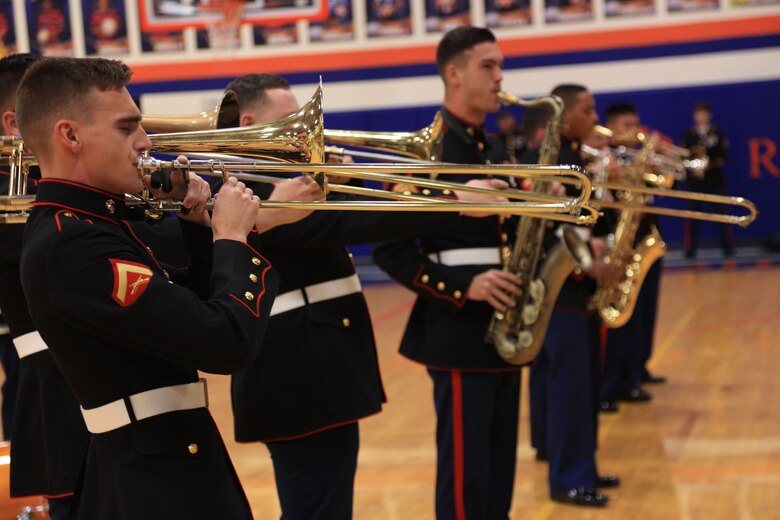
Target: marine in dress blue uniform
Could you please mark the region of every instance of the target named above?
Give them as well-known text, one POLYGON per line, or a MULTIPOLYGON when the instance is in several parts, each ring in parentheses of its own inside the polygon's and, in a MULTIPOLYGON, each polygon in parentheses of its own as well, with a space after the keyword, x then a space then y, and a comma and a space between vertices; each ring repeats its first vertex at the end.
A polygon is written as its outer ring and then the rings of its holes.
MULTIPOLYGON (((77 400, 56 366, 32 320, 23 291, 19 269, 25 224, 0 225, 0 306, 5 314, 13 340, 11 348, 3 353, 6 381, 4 385, 3 410, 4 433, 11 438, 10 495, 16 497, 43 495, 48 498, 49 515, 56 520, 70 517, 71 503, 86 452, 89 436, 80 413, 77 400)), ((24 73, 39 57, 27 54, 10 55, 0 61, 0 90, 5 112, 2 124, 4 136, 18 134, 13 111, 16 89, 24 73)), ((34 194, 40 174, 36 166, 30 172, 27 193, 34 194)), ((8 177, 4 172, 0 177, 0 193, 8 194, 8 177)))
MULTIPOLYGON (((462 219, 457 227, 404 240, 378 244, 374 250, 374 261, 394 279, 418 294, 401 342, 400 354, 425 366, 433 381, 437 426, 436 516, 440 519, 485 519, 508 518, 514 482, 520 376, 520 367, 505 363, 485 338, 494 309, 488 302, 467 298, 474 283, 490 284, 487 278, 501 268, 500 249, 511 226, 504 227, 497 216, 481 219, 462 219)), ((445 127, 442 161, 463 164, 508 163, 506 151, 498 139, 486 135, 481 125, 487 113, 499 110, 498 100, 491 97, 500 88, 502 57, 489 30, 462 26, 446 34, 437 49, 437 62, 445 84, 445 105, 442 111, 445 127), (469 116, 469 121, 459 118, 451 109, 452 105, 469 116), (475 90, 462 89, 465 82, 471 84, 475 90)))
MULTIPOLYGON (((240 239, 253 225, 258 205, 239 182, 221 192, 212 220, 214 231, 187 222, 181 225, 192 259, 190 270, 173 270, 155 260, 154 253, 138 239, 125 219, 124 192, 140 188, 134 161, 151 144, 139 123, 141 116, 124 87, 131 73, 125 65, 107 60, 55 58, 43 61, 29 71, 18 92, 17 111, 22 134, 38 128, 34 143, 44 179, 40 182, 34 209, 26 226, 20 273, 31 313, 49 350, 82 407, 82 417, 91 434, 79 490, 78 517, 83 519, 190 518, 251 518, 250 508, 208 408, 204 382, 198 379, 197 369, 213 373, 237 372, 252 363, 279 281, 267 260, 240 239), (62 107, 39 118, 40 100, 52 95, 51 89, 57 89, 62 107), (114 171, 101 168, 113 163, 114 171)), ((205 182, 190 174, 190 194, 197 189, 195 202, 203 203, 205 182)))
MULTIPOLYGON (((553 311, 543 346, 531 367, 530 388, 532 443, 539 451, 540 458, 546 458, 549 462, 548 480, 552 499, 576 505, 606 505, 607 497, 594 489, 604 485, 613 486, 620 482, 616 477, 599 476, 596 468, 598 391, 599 387, 599 336, 600 322, 587 307, 596 287, 596 281, 581 270, 576 270, 564 283, 553 311)), ((558 163, 580 165, 579 141, 589 135, 597 119, 592 95, 583 87, 572 85, 556 88, 552 93, 563 97, 565 105, 563 123, 566 133, 562 132, 558 163)), ((520 162, 538 162, 538 150, 528 150, 520 162)), ((593 231, 594 235, 605 234, 609 228, 601 219, 593 231)), ((583 235, 591 235, 591 229, 584 229, 583 235)), ((548 243, 553 235, 549 230, 546 237, 548 243)), ((594 268, 598 265, 599 259, 594 259, 594 268)))
MULTIPOLYGON (((262 252, 278 270, 282 281, 256 363, 231 379, 236 441, 265 443, 271 453, 283 518, 289 520, 351 518, 359 441, 358 420, 380 412, 386 399, 381 380, 370 316, 347 245, 404 237, 417 232, 455 225, 460 219, 456 214, 414 213, 316 211, 299 222, 250 236, 250 243, 258 239, 262 252)), ((284 79, 274 75, 252 74, 237 79, 228 88, 236 92, 243 124, 266 122, 296 109, 297 103, 284 79)), ((265 198, 271 197, 271 186, 258 184, 251 187, 265 198)), ((327 200, 355 200, 359 197, 331 193, 327 200)))

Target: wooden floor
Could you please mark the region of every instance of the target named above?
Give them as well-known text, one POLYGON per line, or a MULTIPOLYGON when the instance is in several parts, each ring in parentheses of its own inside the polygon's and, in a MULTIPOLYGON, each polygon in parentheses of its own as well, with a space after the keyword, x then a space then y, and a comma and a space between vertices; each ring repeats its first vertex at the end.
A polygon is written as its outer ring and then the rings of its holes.
MULTIPOLYGON (((660 312, 652 370, 669 378, 667 384, 648 387, 655 397, 649 404, 624 405, 618 414, 601 414, 599 464, 601 471, 620 475, 624 485, 610 492, 611 501, 607 509, 593 510, 560 505, 548 500, 546 464, 534 461, 529 442, 527 391, 523 389, 516 483, 512 519, 660 519, 753 520, 780 519, 780 267, 743 270, 665 272, 662 281, 660 312)), ((423 368, 397 355, 397 346, 411 306, 412 294, 394 284, 368 287, 366 294, 374 321, 383 376, 389 401, 383 413, 361 422, 361 447, 355 493, 356 520, 432 520, 435 475, 434 416, 429 378, 423 368)), ((208 376, 212 407, 258 520, 280 518, 269 455, 262 444, 234 444, 227 377, 208 376)))
MULTIPOLYGON (((546 464, 534 461, 529 442, 527 391, 523 390, 517 472, 512 519, 734 519, 755 520, 780 518, 780 268, 759 268, 747 270, 691 271, 663 274, 660 311, 652 370, 669 378, 669 383, 647 387, 655 395, 651 403, 624 405, 617 414, 601 414, 599 465, 602 472, 619 474, 624 485, 610 492, 611 501, 607 509, 593 510, 555 504, 548 500, 546 464)), ((435 477, 434 416, 430 382, 423 368, 397 355, 397 346, 411 306, 412 294, 396 285, 380 285, 365 290, 377 334, 381 368, 389 401, 383 413, 361 422, 361 447, 355 493, 355 519, 422 520, 433 518, 433 486, 435 477)), ((280 517, 269 456, 261 444, 240 445, 233 443, 227 378, 210 377, 212 406, 258 520, 280 517)))

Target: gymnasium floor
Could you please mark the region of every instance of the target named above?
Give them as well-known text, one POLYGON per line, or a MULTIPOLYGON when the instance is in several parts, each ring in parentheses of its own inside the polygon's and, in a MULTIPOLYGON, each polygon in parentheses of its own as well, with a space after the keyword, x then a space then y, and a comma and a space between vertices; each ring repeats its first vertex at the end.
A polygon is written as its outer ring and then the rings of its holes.
MULTIPOLYGON (((667 270, 663 275, 653 371, 668 377, 667 384, 646 387, 655 397, 650 403, 623 405, 617 414, 601 414, 599 465, 602 472, 621 476, 624 485, 609 492, 612 501, 606 509, 587 509, 561 505, 548 500, 546 464, 535 461, 529 443, 527 391, 523 391, 513 519, 629 519, 756 520, 780 518, 780 368, 780 267, 667 270)), ((365 290, 376 332, 382 371, 389 401, 383 413, 361 422, 361 449, 356 483, 354 517, 358 520, 433 520, 433 494, 435 474, 434 419, 430 381, 423 368, 397 355, 397 347, 413 298, 411 293, 394 284, 371 285, 365 290)), ((280 518, 269 455, 263 445, 233 443, 228 377, 209 376, 211 409, 221 429, 258 520, 280 518)))
MULTIPOLYGON (((513 519, 732 519, 755 520, 780 518, 780 372, 780 267, 746 269, 666 271, 663 276, 655 353, 651 366, 654 372, 668 377, 668 384, 646 386, 655 397, 650 403, 624 405, 617 414, 601 414, 599 464, 602 472, 619 474, 624 485, 609 492, 611 502, 607 508, 594 510, 561 505, 548 500, 546 464, 535 461, 529 443, 527 391, 523 390, 516 487, 512 513, 513 519)), ((412 293, 391 283, 370 286, 365 290, 375 327, 384 381, 389 401, 383 413, 361 422, 361 448, 355 494, 355 519, 424 520, 433 519, 433 485, 435 477, 434 416, 429 379, 423 368, 397 355, 397 345, 412 302, 412 293)), ((210 378, 213 408, 258 520, 280 518, 267 449, 258 444, 242 445, 233 444, 227 378, 210 378)))

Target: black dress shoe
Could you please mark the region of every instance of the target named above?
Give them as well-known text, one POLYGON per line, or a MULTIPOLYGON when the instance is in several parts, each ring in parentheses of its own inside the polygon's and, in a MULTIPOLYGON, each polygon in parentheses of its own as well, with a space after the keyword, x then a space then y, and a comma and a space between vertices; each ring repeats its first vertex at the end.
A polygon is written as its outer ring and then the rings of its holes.
POLYGON ((609 413, 613 413, 619 411, 619 407, 616 400, 605 400, 600 402, 600 411, 609 413))
POLYGON ((642 383, 653 384, 657 384, 666 383, 667 380, 665 376, 649 374, 642 378, 642 383))
POLYGON ((627 391, 620 392, 617 399, 620 401, 637 402, 644 402, 648 401, 652 399, 652 395, 645 391, 641 387, 637 386, 627 391))
POLYGON ((619 477, 614 475, 601 475, 596 477, 595 488, 614 488, 619 486, 621 482, 619 477))
POLYGON ((602 507, 607 505, 608 497, 592 488, 587 488, 581 487, 564 491, 555 491, 551 492, 551 500, 572 505, 581 506, 593 506, 602 507))

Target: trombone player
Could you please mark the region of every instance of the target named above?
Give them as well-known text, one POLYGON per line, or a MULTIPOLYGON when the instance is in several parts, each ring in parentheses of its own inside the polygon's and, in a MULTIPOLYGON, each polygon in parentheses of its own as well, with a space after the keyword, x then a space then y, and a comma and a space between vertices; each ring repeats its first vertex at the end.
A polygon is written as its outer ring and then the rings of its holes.
MULTIPOLYGON (((263 252, 281 274, 281 286, 258 357, 249 369, 233 376, 232 395, 236 441, 264 443, 271 454, 282 515, 286 520, 343 519, 352 517, 353 489, 359 442, 359 420, 380 412, 385 399, 370 319, 357 274, 346 246, 381 239, 393 239, 457 224, 460 218, 456 214, 415 213, 319 211, 294 224, 282 226, 249 238, 251 244, 256 238, 263 252)), ((238 78, 226 87, 237 95, 240 126, 249 126, 277 121, 300 109, 287 81, 273 74, 249 74, 238 78)), ((462 193, 459 198, 476 202, 497 202, 499 197, 462 193)), ((491 187, 506 184, 482 180, 471 184, 491 187)), ((262 194, 271 189, 265 184, 252 187, 262 194)), ((332 193, 330 199, 343 200, 346 196, 332 193)))
POLYGON ((138 169, 139 155, 152 146, 141 124, 142 117, 125 88, 132 71, 121 62, 103 59, 45 58, 28 70, 17 92, 16 114, 19 128, 38 160, 43 178, 27 225, 20 273, 32 316, 50 352, 79 401, 84 422, 91 435, 82 471, 77 518, 252 518, 251 511, 219 433, 208 410, 204 382, 199 380, 196 368, 213 373, 231 373, 245 368, 254 358, 278 284, 278 277, 264 257, 245 243, 248 232, 255 226, 259 201, 242 183, 230 178, 219 194, 211 217, 204 211, 210 194, 207 182, 190 173, 188 185, 176 174, 173 194, 191 210, 182 220, 182 230, 194 260, 190 271, 173 270, 157 261, 153 252, 138 239, 125 219, 124 194, 142 190, 138 169))

